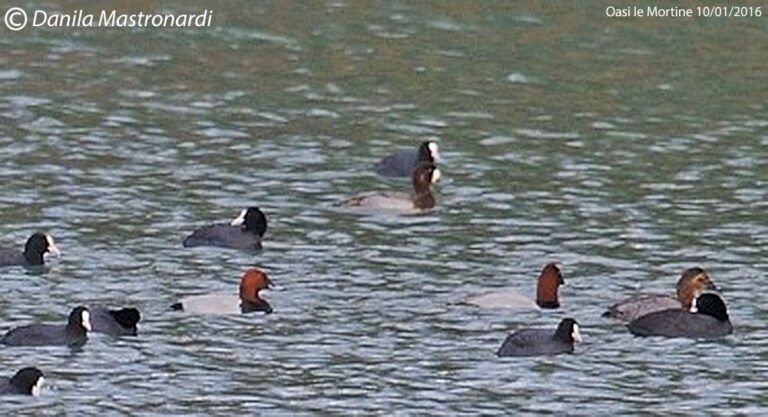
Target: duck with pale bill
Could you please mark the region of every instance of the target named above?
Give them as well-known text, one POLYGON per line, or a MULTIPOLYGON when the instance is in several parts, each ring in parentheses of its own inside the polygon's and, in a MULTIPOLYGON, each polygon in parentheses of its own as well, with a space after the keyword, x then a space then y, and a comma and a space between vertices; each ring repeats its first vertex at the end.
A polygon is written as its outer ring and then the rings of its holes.
POLYGON ((578 323, 573 318, 567 318, 562 320, 555 331, 547 329, 522 329, 508 336, 496 353, 498 357, 518 357, 552 355, 574 352, 574 345, 582 341, 578 323))
POLYGON ((1 343, 12 346, 41 346, 56 345, 79 346, 83 344, 87 341, 87 333, 92 330, 90 311, 84 306, 80 306, 73 309, 70 314, 66 325, 38 324, 33 324, 14 328, 5 334, 1 343))
POLYGON ((45 379, 43 374, 37 367, 27 367, 21 369, 9 378, 0 378, 0 395, 30 395, 36 397, 40 395, 45 379))
POLYGON ((375 165, 375 172, 380 175, 390 177, 406 177, 410 176, 414 168, 420 164, 425 162, 432 163, 438 162, 440 158, 439 150, 439 146, 437 142, 431 140, 422 142, 416 151, 400 151, 389 155, 383 158, 375 165))
POLYGON ((257 207, 250 207, 245 209, 233 220, 229 223, 218 223, 205 226, 198 229, 184 239, 183 244, 184 247, 211 246, 246 250, 262 250, 262 239, 267 229, 267 219, 263 212, 257 207))
POLYGON ((652 336, 698 338, 716 338, 728 335, 733 331, 725 303, 717 294, 705 293, 696 299, 690 311, 677 308, 654 312, 635 319, 627 325, 631 333, 638 336, 652 336))
POLYGON ((0 249, 0 266, 40 266, 44 265, 44 254, 50 253, 56 256, 60 256, 60 252, 58 248, 55 244, 52 236, 48 234, 37 232, 30 236, 26 242, 25 247, 23 252, 14 249, 6 248, 0 249))

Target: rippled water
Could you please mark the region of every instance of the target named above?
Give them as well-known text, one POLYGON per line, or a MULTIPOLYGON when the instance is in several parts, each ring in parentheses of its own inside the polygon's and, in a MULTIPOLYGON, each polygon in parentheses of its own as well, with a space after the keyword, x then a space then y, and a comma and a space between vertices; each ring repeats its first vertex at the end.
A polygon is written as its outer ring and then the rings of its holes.
MULTIPOLYGON (((31 363, 45 371, 49 385, 40 399, 4 398, 1 413, 137 414, 332 413, 349 414, 566 413, 755 414, 768 412, 766 297, 760 286, 768 266, 768 97, 765 20, 608 20, 601 6, 585 2, 515 5, 505 2, 391 4, 332 1, 310 5, 279 2, 240 2, 215 7, 214 28, 187 30, 30 30, 0 33, 0 227, 3 245, 21 246, 34 229, 53 233, 64 255, 42 272, 2 269, 2 331, 30 321, 61 322, 74 304, 136 305, 144 314, 139 337, 116 340, 97 334, 82 348, 2 348, 2 375, 31 363), (599 317, 606 305, 641 291, 669 293, 682 270, 697 264, 707 269, 722 290, 737 330, 717 342, 633 338, 621 324, 599 317), (421 216, 360 215, 336 208, 335 202, 367 191, 408 189, 408 181, 377 178, 370 168, 383 154, 435 137, 444 153, 438 211, 421 216), (235 291, 242 271, 251 265, 265 269, 280 287, 267 295, 276 313, 233 317, 184 317, 167 309, 179 297, 197 293, 235 291), (481 310, 454 304, 464 296, 507 285, 532 295, 538 270, 550 260, 562 264, 566 282, 559 311, 517 313, 481 310), (263 253, 256 255, 210 248, 183 249, 180 239, 200 225, 233 217, 243 206, 260 205, 271 219, 263 253), (575 354, 546 358, 500 360, 493 355, 506 334, 524 326, 553 327, 565 315, 580 321, 585 340, 575 354)), ((198 10, 186 1, 168 10, 198 10)))

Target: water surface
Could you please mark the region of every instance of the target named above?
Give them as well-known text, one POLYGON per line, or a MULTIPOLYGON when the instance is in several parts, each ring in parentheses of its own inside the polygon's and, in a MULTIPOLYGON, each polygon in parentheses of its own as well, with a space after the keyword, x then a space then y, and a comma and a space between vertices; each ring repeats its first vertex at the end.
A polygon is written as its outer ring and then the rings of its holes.
MULTIPOLYGON (((42 368, 50 382, 41 399, 4 398, 3 414, 345 414, 468 414, 565 413, 758 414, 768 412, 766 296, 759 288, 768 267, 768 100, 765 19, 612 20, 593 2, 514 4, 507 2, 316 2, 232 2, 215 6, 214 28, 169 30, 39 29, 0 33, 0 227, 3 245, 20 247, 35 229, 54 234, 63 254, 44 271, 2 270, 1 331, 32 321, 59 322, 76 304, 136 305, 144 314, 139 337, 116 340, 95 334, 82 349, 42 348, 2 349, 3 376, 29 363, 42 368), (724 292, 736 333, 716 342, 633 338, 621 324, 599 317, 605 306, 641 291, 670 294, 681 271, 695 265, 705 267, 724 292), (441 143, 439 210, 421 216, 359 215, 335 206, 344 198, 375 190, 408 190, 408 181, 377 178, 371 168, 387 152, 411 148, 430 137, 441 143), (184 317, 167 309, 179 297, 198 293, 235 291, 243 270, 254 265, 265 270, 280 287, 267 295, 275 314, 228 317, 184 317), (482 311, 455 303, 465 296, 508 285, 533 296, 536 275, 546 262, 559 262, 565 274, 561 310, 542 312, 482 311), (182 249, 180 240, 195 227, 232 218, 247 205, 260 205, 271 221, 262 253, 256 255, 214 248, 182 249), (507 333, 526 326, 553 327, 566 315, 580 321, 584 339, 574 355, 518 360, 493 356, 507 333)), ((102 2, 40 2, 26 7, 101 9, 102 2)), ((170 11, 195 11, 212 6, 207 1, 168 4, 170 11)))

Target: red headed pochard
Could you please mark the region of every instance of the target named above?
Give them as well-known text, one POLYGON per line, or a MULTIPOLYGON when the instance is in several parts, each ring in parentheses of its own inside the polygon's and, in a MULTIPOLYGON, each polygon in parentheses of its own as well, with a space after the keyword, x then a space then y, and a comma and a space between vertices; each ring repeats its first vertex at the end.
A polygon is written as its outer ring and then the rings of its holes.
POLYGON ((510 288, 504 288, 482 295, 470 297, 464 300, 465 303, 477 306, 483 308, 490 308, 511 309, 516 310, 542 308, 543 309, 556 309, 560 307, 559 298, 559 287, 564 284, 562 273, 559 267, 553 263, 549 263, 542 269, 537 282, 536 297, 535 301, 518 293, 518 292, 510 288))
POLYGON ((172 309, 194 314, 238 314, 259 311, 270 314, 273 310, 269 303, 261 297, 260 292, 274 285, 264 272, 254 268, 246 271, 243 275, 240 282, 239 295, 229 294, 211 294, 186 297, 171 306, 172 309))

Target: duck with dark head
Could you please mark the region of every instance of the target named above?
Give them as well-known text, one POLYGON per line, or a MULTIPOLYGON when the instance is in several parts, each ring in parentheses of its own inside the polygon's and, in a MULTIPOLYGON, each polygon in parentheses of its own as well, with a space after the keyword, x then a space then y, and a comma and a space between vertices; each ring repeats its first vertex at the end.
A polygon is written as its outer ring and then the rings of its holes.
POLYGON ((82 346, 87 340, 87 335, 92 329, 90 311, 84 306, 79 306, 70 311, 67 325, 39 324, 33 324, 17 327, 8 331, 2 340, 2 343, 13 346, 51 346, 55 345, 82 346))
POLYGON ((136 336, 138 332, 137 325, 141 317, 139 310, 133 307, 127 307, 114 310, 98 305, 88 307, 91 313, 91 319, 94 332, 98 332, 108 334, 113 337, 130 336, 136 336))
POLYGON ((630 322, 627 326, 631 333, 638 336, 652 336, 698 338, 716 338, 725 336, 733 332, 733 328, 724 302, 717 294, 705 293, 697 298, 692 306, 691 311, 679 308, 675 308, 654 312, 640 317, 630 322))
POLYGON ((44 265, 44 254, 50 253, 56 256, 60 256, 59 248, 55 245, 52 235, 38 232, 30 236, 26 242, 23 253, 13 249, 0 249, 0 266, 16 266, 14 265, 29 267, 40 266, 44 265))
POLYGON ((40 395, 45 379, 43 374, 37 367, 27 367, 21 369, 9 378, 0 378, 0 395, 30 395, 36 397, 40 395))
POLYGON ((564 318, 559 324, 554 332, 547 329, 522 329, 508 336, 504 341, 496 353, 498 357, 524 357, 550 355, 555 355, 565 353, 573 353, 575 344, 582 341, 578 322, 572 318, 564 318))
POLYGON ((208 225, 198 229, 184 239, 183 243, 183 247, 211 246, 247 250, 262 250, 262 239, 267 229, 267 221, 266 217, 259 207, 251 207, 242 210, 238 217, 237 217, 229 223, 220 223, 208 225))
POLYGON ((430 140, 421 142, 421 143, 416 151, 400 151, 382 158, 382 160, 376 164, 375 169, 376 173, 383 176, 392 177, 408 177, 416 166, 425 162, 433 163, 438 162, 440 158, 439 151, 439 146, 437 142, 430 140))

